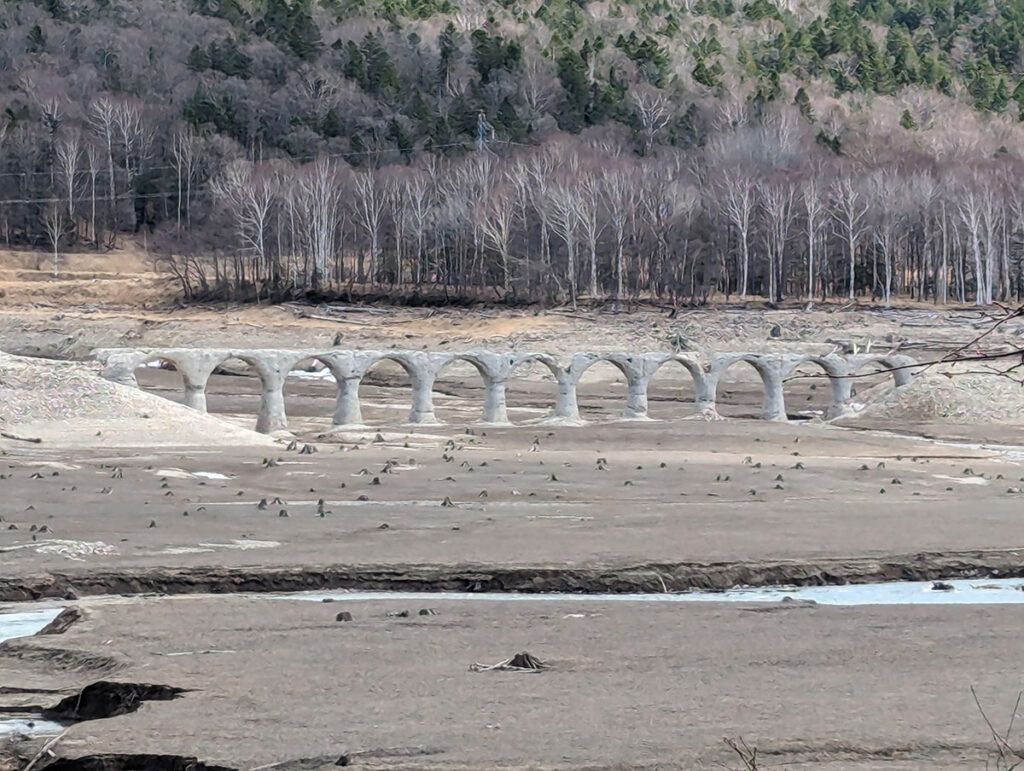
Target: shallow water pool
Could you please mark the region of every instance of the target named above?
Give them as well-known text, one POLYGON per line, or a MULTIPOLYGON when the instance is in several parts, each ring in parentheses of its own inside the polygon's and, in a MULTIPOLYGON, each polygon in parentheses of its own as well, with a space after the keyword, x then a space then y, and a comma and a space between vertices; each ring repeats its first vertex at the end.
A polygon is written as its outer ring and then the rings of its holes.
MULTIPOLYGON (((48 624, 62 611, 61 607, 7 613, 0 612, 0 643, 11 639, 34 635, 48 624)), ((55 722, 27 716, 25 717, 8 717, 0 719, 0 740, 17 735, 46 735, 60 733, 65 727, 55 722)))
POLYGON ((21 734, 33 736, 41 735, 58 734, 66 727, 56 722, 34 718, 6 718, 0 720, 0 739, 21 734))
POLYGON ((62 608, 48 608, 34 610, 13 612, 9 613, 0 612, 0 644, 6 640, 33 635, 47 625, 61 612, 62 608))
POLYGON ((849 606, 870 605, 969 604, 1024 604, 1024 579, 965 579, 944 581, 952 590, 933 589, 933 582, 898 582, 835 586, 739 588, 722 592, 701 592, 634 594, 541 594, 434 592, 394 592, 350 591, 308 592, 278 595, 273 598, 311 601, 424 600, 488 601, 499 602, 658 602, 663 603, 722 602, 779 602, 785 599, 811 601, 823 605, 849 606))

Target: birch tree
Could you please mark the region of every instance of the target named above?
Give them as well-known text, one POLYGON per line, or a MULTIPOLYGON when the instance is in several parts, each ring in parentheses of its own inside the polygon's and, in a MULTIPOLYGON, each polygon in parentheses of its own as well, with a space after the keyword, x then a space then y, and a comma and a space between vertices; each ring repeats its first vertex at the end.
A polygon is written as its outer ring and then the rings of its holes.
POLYGON ((987 291, 988 283, 985 273, 985 267, 982 259, 981 242, 983 199, 982 192, 973 185, 969 184, 961 188, 958 198, 958 214, 968 236, 970 252, 973 259, 975 283, 975 302, 980 305, 987 305, 992 303, 987 291))
POLYGON ((782 281, 784 269, 783 264, 787 239, 794 215, 795 188, 788 180, 782 179, 771 183, 763 183, 758 186, 760 202, 767 221, 768 271, 768 296, 772 301, 781 300, 783 292, 782 281))
MULTIPOLYGON (((352 203, 354 219, 367 235, 370 245, 370 258, 369 275, 371 286, 377 287, 380 255, 380 237, 386 202, 383 187, 379 184, 376 172, 372 168, 355 173, 353 182, 354 192, 352 203)), ((359 281, 363 282, 366 278, 363 269, 363 263, 361 255, 359 261, 359 281)))
POLYGON ((115 169, 113 151, 117 109, 117 105, 108 97, 102 96, 92 102, 89 109, 89 117, 90 125, 102 142, 106 152, 106 166, 108 177, 108 216, 110 220, 110 230, 112 238, 116 238, 118 224, 116 200, 117 195, 115 179, 115 169))
POLYGON ((487 242, 498 254, 501 266, 502 286, 506 293, 511 292, 512 284, 510 265, 510 252, 515 216, 516 199, 514 190, 508 184, 491 189, 485 199, 478 204, 476 213, 483 235, 487 242))
POLYGON ((337 161, 321 158, 305 169, 298 179, 296 187, 296 210, 312 265, 312 289, 319 289, 329 275, 328 263, 335 256, 343 188, 337 161))
POLYGON ((595 299, 599 297, 597 260, 598 242, 607 224, 602 207, 602 195, 600 179, 596 174, 586 171, 578 179, 578 194, 576 198, 576 214, 579 221, 581 232, 588 251, 589 265, 589 295, 595 299))
POLYGON ((638 194, 636 179, 627 167, 619 166, 604 170, 601 189, 605 202, 614 245, 614 269, 616 285, 616 299, 622 298, 624 291, 625 262, 624 257, 627 224, 630 212, 636 208, 638 194))
POLYGON ((803 207, 805 228, 804 232, 807 238, 807 295, 808 303, 813 302, 816 276, 816 248, 827 216, 825 201, 821 185, 816 173, 812 173, 803 181, 800 198, 803 207))
POLYGON ((577 306, 576 248, 578 237, 579 224, 578 209, 578 194, 575 186, 564 179, 549 185, 543 204, 552 229, 565 245, 566 251, 566 269, 565 273, 569 289, 569 300, 574 310, 577 306))
POLYGON ((831 214, 835 221, 846 246, 848 258, 848 299, 855 300, 855 267, 857 246, 865 231, 865 219, 868 209, 868 204, 865 196, 849 174, 845 173, 833 182, 831 189, 831 214))
POLYGON ((70 227, 74 225, 76 218, 76 207, 79 185, 79 168, 82 158, 82 142, 81 133, 76 129, 70 129, 62 132, 55 144, 55 163, 57 167, 62 194, 65 199, 67 221, 70 227))
POLYGON ((177 189, 176 204, 176 217, 177 229, 180 233, 182 222, 182 217, 184 212, 186 227, 191 228, 191 209, 192 187, 197 178, 199 166, 199 139, 194 130, 190 125, 176 131, 172 138, 171 152, 174 166, 177 189))
MULTIPOLYGON (((275 181, 271 175, 262 173, 247 161, 235 161, 227 166, 211 183, 211 191, 233 218, 236 235, 242 252, 251 254, 254 268, 253 278, 268 276, 271 272, 266 238, 272 206, 275 202, 275 181)), ((276 284, 276 270, 271 281, 276 284)))
POLYGON ((738 287, 741 300, 746 299, 748 289, 750 256, 750 234, 755 202, 755 181, 742 167, 734 167, 723 172, 717 189, 718 205, 737 233, 740 245, 739 276, 739 283, 738 287))
POLYGON ((65 214, 60 202, 53 202, 43 211, 42 224, 52 250, 52 276, 56 279, 59 275, 59 250, 65 227, 65 214))

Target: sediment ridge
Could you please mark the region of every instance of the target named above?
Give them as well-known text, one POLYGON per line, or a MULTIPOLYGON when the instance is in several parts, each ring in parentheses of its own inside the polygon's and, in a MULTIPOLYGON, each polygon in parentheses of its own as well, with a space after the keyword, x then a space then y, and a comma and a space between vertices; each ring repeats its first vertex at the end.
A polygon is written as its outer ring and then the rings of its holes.
POLYGON ((15 602, 114 594, 268 593, 344 589, 372 591, 420 591, 617 594, 725 590, 739 586, 818 586, 900 581, 921 581, 956 578, 1024 578, 1024 547, 1019 549, 954 551, 801 560, 604 564, 579 566, 511 564, 359 564, 312 567, 195 567, 51 572, 21 577, 0 578, 0 601, 15 602))

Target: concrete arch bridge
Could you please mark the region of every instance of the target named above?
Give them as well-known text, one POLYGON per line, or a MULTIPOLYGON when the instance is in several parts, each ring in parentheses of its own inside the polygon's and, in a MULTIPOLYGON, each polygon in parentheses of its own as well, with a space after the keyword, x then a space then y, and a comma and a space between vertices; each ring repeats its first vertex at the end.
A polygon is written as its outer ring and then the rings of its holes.
POLYGON ((206 412, 206 384, 217 367, 234 358, 243 361, 255 371, 262 383, 256 430, 265 433, 288 430, 283 390, 288 374, 302 361, 319 360, 333 374, 338 390, 332 421, 335 426, 357 426, 363 423, 359 392, 360 383, 371 367, 384 360, 394 361, 408 373, 412 388, 412 406, 408 421, 413 424, 437 424, 433 403, 433 389, 436 378, 450 364, 466 361, 476 369, 484 385, 483 423, 509 424, 506 403, 506 385, 516 368, 533 361, 548 368, 557 384, 553 416, 566 422, 580 422, 576 388, 585 371, 599 362, 609 362, 623 374, 627 385, 624 419, 647 419, 647 390, 652 377, 662 366, 681 365, 691 376, 695 387, 695 414, 717 417, 716 401, 719 381, 727 370, 740 364, 755 368, 763 387, 761 419, 783 422, 787 417, 782 383, 801 365, 814 364, 828 377, 831 398, 825 416, 832 419, 849 411, 855 377, 870 366, 890 371, 897 388, 909 382, 920 365, 913 358, 898 354, 793 354, 723 353, 703 357, 688 353, 576 353, 563 360, 545 353, 498 352, 485 350, 445 353, 414 351, 167 348, 137 349, 96 349, 92 355, 104 365, 103 376, 111 381, 138 387, 135 370, 156 360, 172 363, 184 381, 184 403, 189 407, 206 412))

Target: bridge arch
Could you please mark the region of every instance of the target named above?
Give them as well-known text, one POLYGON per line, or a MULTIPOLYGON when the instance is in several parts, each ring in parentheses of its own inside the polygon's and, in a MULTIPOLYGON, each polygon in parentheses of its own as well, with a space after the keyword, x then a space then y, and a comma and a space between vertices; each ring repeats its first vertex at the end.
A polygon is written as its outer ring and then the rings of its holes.
MULTIPOLYGON (((357 393, 356 397, 361 405, 361 410, 369 406, 373 412, 388 411, 391 407, 402 408, 407 404, 410 412, 414 401, 412 396, 414 369, 407 357, 394 352, 381 352, 373 355, 361 366, 357 383, 357 393), (405 376, 402 381, 395 383, 395 390, 409 391, 408 402, 403 398, 398 404, 386 406, 366 399, 368 389, 390 388, 389 378, 395 377, 395 370, 401 371, 405 376), (383 377, 379 368, 383 365, 383 377), (375 377, 367 377, 376 372, 375 377)), ((386 413, 382 420, 386 423, 403 423, 386 413)))
MULTIPOLYGON (((577 414, 582 421, 613 420, 636 417, 630 410, 630 385, 635 379, 630 369, 634 361, 613 354, 595 355, 578 354, 571 364, 567 385, 572 385, 576 390, 577 414)), ((646 414, 646 398, 641 413, 646 414)))
POLYGON ((139 358, 132 368, 130 375, 136 386, 144 390, 160 395, 173 401, 185 403, 186 388, 180 365, 176 362, 172 356, 162 353, 155 352, 139 358), (171 377, 163 373, 175 373, 171 377))
POLYGON ((782 383, 788 412, 796 419, 830 419, 842 411, 849 398, 849 386, 848 369, 843 362, 820 356, 806 355, 792 361, 784 370, 782 383))
MULTIPOLYGON (((675 354, 652 364, 648 372, 648 403, 674 402, 685 403, 685 399, 665 398, 651 395, 651 387, 655 385, 665 369, 676 370, 675 365, 682 368, 685 373, 689 375, 689 381, 692 386, 691 414, 698 411, 698 405, 701 401, 702 386, 704 382, 704 374, 699 363, 691 358, 675 354)), ((662 419, 680 417, 674 414, 668 414, 659 409, 657 415, 650 416, 662 419)), ((687 390, 684 384, 682 391, 686 394, 687 390)), ((662 376, 660 380, 663 384, 666 377, 662 376)), ((674 380, 672 389, 676 388, 674 380)))
MULTIPOLYGON (((558 416, 559 407, 568 396, 567 385, 571 378, 568 366, 563 366, 555 357, 544 353, 530 352, 522 354, 510 354, 502 358, 502 367, 507 366, 506 384, 513 387, 514 405, 512 409, 520 413, 528 413, 520 422, 526 424, 558 416), (526 385, 529 373, 537 369, 545 373, 551 378, 542 377, 544 393, 534 394, 533 389, 526 385), (535 417, 529 417, 530 412, 534 413, 535 417)), ((575 389, 572 388, 572 405, 575 410, 575 389)), ((506 420, 513 422, 508 416, 508 407, 506 404, 506 420)))
MULTIPOLYGON (((715 404, 720 411, 723 402, 727 409, 738 417, 745 415, 755 417, 741 407, 738 410, 736 400, 733 396, 735 391, 723 389, 723 379, 727 372, 738 364, 749 366, 757 376, 757 385, 753 386, 755 393, 760 390, 761 398, 760 415, 764 416, 768 394, 766 380, 769 376, 768 368, 764 361, 757 354, 736 354, 716 356, 712 362, 711 369, 715 392, 715 404)), ((750 410, 757 410, 752 404, 750 410)), ((777 419, 776 415, 771 419, 777 419)))
POLYGON ((893 376, 894 386, 899 387, 908 383, 913 379, 915 369, 920 366, 917 361, 908 356, 897 354, 874 355, 868 354, 861 354, 850 357, 855 374, 861 375, 866 367, 873 365, 878 366, 893 376))

